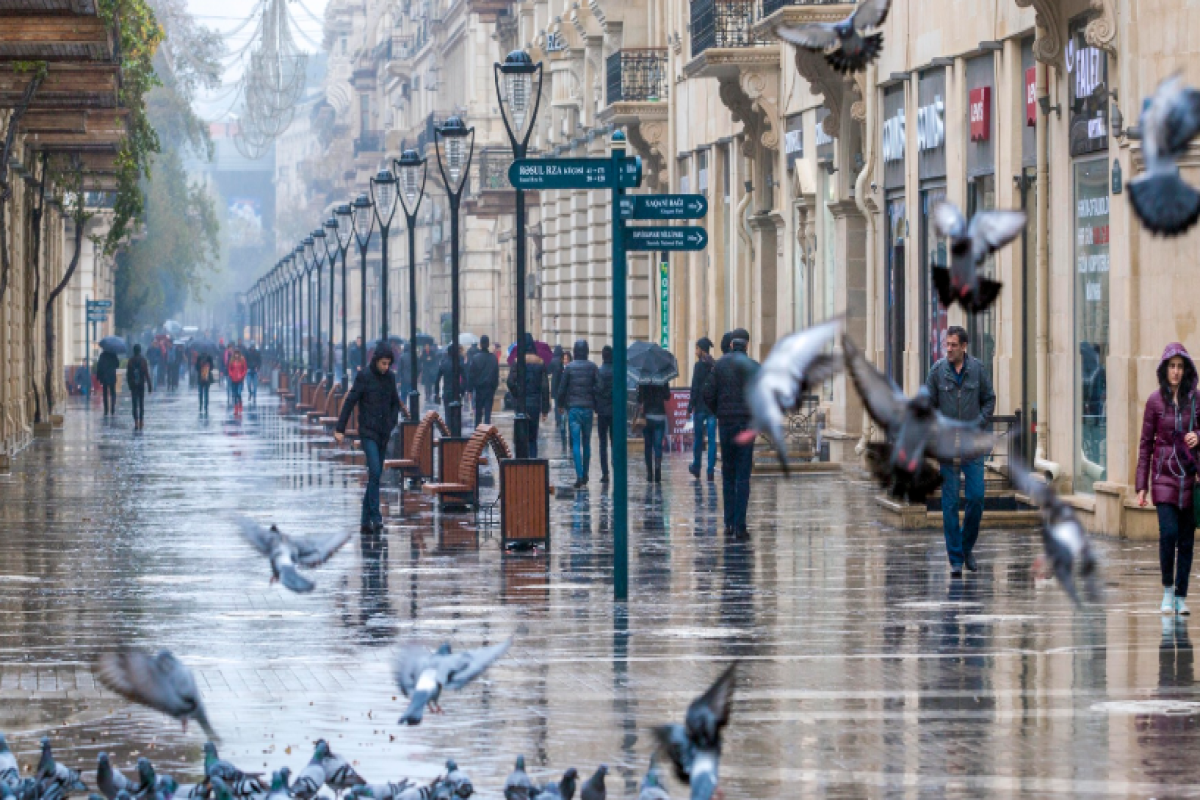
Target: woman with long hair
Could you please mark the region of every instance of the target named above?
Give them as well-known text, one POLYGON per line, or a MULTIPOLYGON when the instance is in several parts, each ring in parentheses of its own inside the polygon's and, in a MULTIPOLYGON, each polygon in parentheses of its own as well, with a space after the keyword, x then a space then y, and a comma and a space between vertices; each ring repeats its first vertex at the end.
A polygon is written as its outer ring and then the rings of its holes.
POLYGON ((231 397, 235 410, 240 411, 242 406, 242 387, 248 373, 247 361, 239 349, 234 348, 228 362, 227 368, 228 376, 231 386, 231 397))
POLYGON ((1200 440, 1197 430, 1197 371, 1189 354, 1181 343, 1172 343, 1166 347, 1157 370, 1159 387, 1146 402, 1140 442, 1136 479, 1138 506, 1146 506, 1148 491, 1157 511, 1160 532, 1159 551, 1162 582, 1164 593, 1160 609, 1163 614, 1189 614, 1186 602, 1196 527, 1193 496, 1197 467, 1196 453, 1200 440))

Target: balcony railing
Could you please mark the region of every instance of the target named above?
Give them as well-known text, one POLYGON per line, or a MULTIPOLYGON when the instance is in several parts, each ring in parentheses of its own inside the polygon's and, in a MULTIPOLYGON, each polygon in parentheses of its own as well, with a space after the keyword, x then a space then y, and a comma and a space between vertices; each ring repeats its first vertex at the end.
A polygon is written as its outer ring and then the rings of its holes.
POLYGON ((633 102, 665 100, 667 96, 667 48, 627 48, 614 53, 607 58, 606 93, 607 106, 619 102, 633 102))
POLYGON ((384 134, 380 131, 369 131, 365 132, 354 140, 354 155, 357 156, 363 153, 373 153, 382 152, 384 134))
POLYGON ((784 7, 795 6, 830 5, 853 2, 853 0, 762 0, 762 17, 764 18, 784 7))
POLYGON ((753 29, 758 22, 781 8, 792 6, 810 6, 831 5, 851 0, 691 0, 691 15, 692 54, 695 56, 710 48, 735 48, 759 46, 774 43, 774 38, 760 38, 755 35, 753 29))
POLYGON ((513 189, 508 177, 508 170, 513 161, 512 150, 485 148, 479 154, 479 191, 508 191, 513 189))

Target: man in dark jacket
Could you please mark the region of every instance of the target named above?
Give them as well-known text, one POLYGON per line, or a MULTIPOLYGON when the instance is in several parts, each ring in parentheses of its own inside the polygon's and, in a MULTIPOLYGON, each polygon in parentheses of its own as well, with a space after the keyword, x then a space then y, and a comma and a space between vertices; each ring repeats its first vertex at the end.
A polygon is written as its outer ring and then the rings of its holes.
POLYGON ((482 423, 491 424, 491 414, 495 395, 499 385, 499 366, 496 355, 490 351, 490 338, 485 334, 480 340, 478 350, 468 363, 468 373, 467 382, 473 396, 476 427, 482 423))
POLYGON ((580 339, 574 343, 572 360, 564 368, 556 399, 567 411, 568 422, 573 460, 577 476, 576 489, 588 484, 591 449, 590 442, 598 381, 598 367, 588 359, 589 351, 587 340, 580 339))
POLYGON ((252 403, 256 402, 258 383, 259 385, 259 370, 261 369, 262 359, 261 353, 257 349, 252 343, 245 355, 247 366, 247 372, 246 383, 248 390, 248 398, 252 403))
POLYGON ((420 380, 424 389, 426 402, 434 402, 435 394, 434 388, 437 377, 438 360, 431 345, 425 344, 422 349, 419 360, 420 380))
MULTIPOLYGON (((996 398, 989 375, 982 363, 967 353, 968 332, 960 326, 950 326, 947 331, 945 342, 946 356, 932 367, 925 383, 935 408, 949 418, 986 426, 995 410, 996 398)), ((959 464, 945 462, 941 464, 943 528, 952 577, 961 577, 963 565, 973 572, 979 568, 973 554, 973 548, 978 538, 985 494, 984 465, 986 455, 977 459, 959 464), (965 478, 966 507, 961 530, 959 523, 960 472, 965 478)))
POLYGON ((465 385, 465 371, 461 354, 461 348, 457 346, 449 346, 441 356, 435 386, 435 396, 440 397, 442 404, 447 405, 454 399, 450 390, 452 385, 452 357, 458 357, 459 394, 460 398, 465 385))
POLYGON ((751 413, 745 397, 746 386, 760 366, 746 354, 749 338, 748 331, 740 328, 728 333, 730 352, 717 361, 706 381, 703 396, 704 402, 717 416, 723 478, 723 505, 725 534, 742 538, 748 536, 747 519, 751 473, 753 466, 753 439, 745 443, 739 443, 739 436, 749 428, 751 413))
POLYGON ((376 348, 368 368, 358 373, 343 405, 335 430, 335 441, 343 443, 346 426, 354 409, 358 408, 358 430, 361 448, 366 459, 368 474, 368 481, 362 505, 361 528, 364 533, 379 532, 383 526, 380 504, 380 483, 383 466, 383 454, 400 415, 400 400, 395 380, 390 371, 393 360, 393 353, 388 345, 382 344, 376 348))
POLYGON ((142 430, 144 426, 144 411, 145 395, 147 391, 152 393, 153 389, 150 364, 141 353, 141 345, 136 343, 133 347, 133 355, 126 363, 126 380, 129 385, 133 402, 133 416, 135 423, 135 430, 142 430))
POLYGON ((215 379, 215 368, 212 356, 206 352, 200 352, 197 357, 195 365, 199 404, 199 413, 204 414, 208 413, 210 388, 215 379))
POLYGON ((116 398, 115 386, 117 379, 117 371, 119 367, 119 359, 116 354, 106 350, 102 352, 97 361, 96 368, 96 377, 102 388, 103 395, 104 415, 115 414, 116 398))
MULTIPOLYGON (((527 420, 528 450, 530 458, 538 458, 538 433, 540 422, 545 420, 550 411, 550 389, 546 364, 537 354, 532 334, 526 333, 523 349, 525 361, 525 380, 524 403, 527 420)), ((515 400, 518 395, 517 370, 514 364, 509 371, 506 383, 515 400)))
POLYGON ((710 354, 712 343, 708 337, 703 337, 696 342, 695 353, 697 361, 694 365, 687 412, 693 419, 694 457, 689 471, 694 477, 699 478, 701 469, 702 456, 706 441, 708 446, 708 463, 707 480, 714 481, 717 451, 716 417, 705 402, 703 396, 705 385, 715 363, 710 354))
POLYGON ((605 345, 602 349, 602 364, 598 370, 596 397, 596 419, 602 477, 600 482, 609 483, 609 449, 612 443, 613 403, 613 386, 614 382, 613 363, 613 350, 611 346, 605 345))

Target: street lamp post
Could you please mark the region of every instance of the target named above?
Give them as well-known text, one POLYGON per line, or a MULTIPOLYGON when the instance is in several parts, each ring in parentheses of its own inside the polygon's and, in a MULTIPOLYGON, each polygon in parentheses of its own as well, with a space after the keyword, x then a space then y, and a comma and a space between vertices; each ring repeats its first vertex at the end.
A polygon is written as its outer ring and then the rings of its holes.
POLYGON ((341 250, 338 239, 338 223, 334 217, 330 217, 324 224, 322 241, 325 248, 330 269, 329 284, 329 333, 327 347, 328 368, 332 386, 335 370, 334 345, 335 309, 335 284, 336 264, 338 255, 341 250))
MULTIPOLYGON (((516 50, 509 53, 503 64, 494 63, 494 75, 501 113, 510 141, 515 159, 526 158, 528 145, 540 103, 542 84, 542 63, 533 64, 529 55, 523 50, 516 50)), ((515 454, 517 458, 529 458, 528 432, 525 399, 525 372, 524 345, 526 329, 526 299, 525 278, 527 267, 527 246, 526 215, 524 191, 518 187, 515 192, 516 284, 516 328, 517 358, 515 363, 517 391, 514 401, 515 410, 514 425, 515 454)))
POLYGON ((379 223, 381 235, 381 278, 380 282, 381 302, 381 340, 387 343, 389 339, 389 264, 388 252, 389 231, 397 206, 396 178, 390 170, 381 170, 370 182, 371 196, 374 206, 376 219, 379 223))
MULTIPOLYGON (((322 356, 322 318, 321 314, 322 296, 321 271, 327 258, 326 235, 324 229, 319 227, 309 234, 313 241, 313 252, 316 264, 316 274, 315 278, 316 290, 314 307, 316 328, 314 358, 319 372, 321 368, 322 356)), ((331 376, 332 371, 325 374, 331 376)))
POLYGON ((352 220, 355 239, 359 247, 360 257, 360 302, 360 336, 362 340, 360 347, 360 370, 366 370, 366 358, 367 340, 366 319, 367 277, 366 270, 367 252, 374 224, 374 215, 372 209, 372 201, 364 194, 360 194, 353 204, 352 220))
POLYGON ((409 411, 411 419, 419 419, 420 407, 419 382, 416 343, 417 332, 415 264, 416 260, 415 233, 418 210, 423 199, 428 172, 426 160, 410 149, 403 151, 401 158, 393 161, 399 178, 399 200, 405 216, 408 233, 409 271, 409 317, 410 339, 409 343, 410 375, 409 411))
POLYGON ((459 377, 459 212, 462 195, 466 184, 473 152, 475 130, 466 126, 459 116, 451 116, 442 125, 435 128, 435 147, 439 167, 448 196, 451 214, 451 345, 451 397, 446 408, 448 425, 455 436, 461 435, 462 425, 459 377))
POLYGON ((302 242, 304 273, 304 284, 306 299, 305 305, 308 316, 308 328, 309 332, 308 343, 304 350, 307 363, 307 373, 310 384, 314 380, 315 358, 313 358, 313 294, 312 275, 317 263, 315 255, 315 244, 312 235, 304 238, 302 242))
POLYGON ((294 309, 294 329, 293 350, 296 360, 296 367, 302 369, 304 365, 303 342, 303 333, 302 280, 306 273, 303 246, 299 244, 293 249, 291 261, 292 267, 294 291, 293 297, 294 309))
POLYGON ((348 316, 347 309, 348 305, 347 286, 347 251, 353 232, 352 210, 349 204, 341 204, 335 209, 336 233, 342 261, 341 282, 341 309, 342 317, 341 334, 343 369, 343 390, 348 392, 350 385, 350 367, 348 357, 348 337, 347 324, 348 316))

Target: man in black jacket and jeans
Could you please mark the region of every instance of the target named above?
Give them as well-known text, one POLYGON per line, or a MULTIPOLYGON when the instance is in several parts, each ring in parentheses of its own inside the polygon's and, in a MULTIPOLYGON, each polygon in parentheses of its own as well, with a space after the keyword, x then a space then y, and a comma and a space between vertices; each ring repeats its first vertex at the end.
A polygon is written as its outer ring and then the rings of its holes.
POLYGON ((383 526, 380 504, 380 483, 383 466, 383 454, 400 414, 400 400, 395 380, 390 371, 394 354, 385 343, 375 349, 369 368, 358 373, 342 407, 335 431, 335 440, 339 443, 343 442, 346 427, 353 410, 358 407, 358 429, 361 447, 367 462, 368 482, 362 505, 361 526, 364 533, 378 532, 383 526))
POLYGON ((577 479, 575 488, 580 488, 588 483, 591 449, 590 442, 598 381, 598 367, 588 359, 589 350, 587 341, 582 339, 575 342, 573 349, 573 359, 564 368, 556 397, 561 407, 566 407, 572 452, 577 479))
POLYGON ((695 477, 699 479, 703 453, 707 438, 708 460, 707 480, 714 481, 717 454, 716 417, 704 400, 704 386, 716 363, 710 354, 713 342, 707 337, 702 337, 696 344, 695 352, 697 361, 694 367, 687 412, 693 421, 694 455, 689 471, 695 477))
POLYGON ((754 432, 749 427, 751 413, 745 398, 745 388, 760 366, 746 355, 749 337, 747 330, 739 328, 730 333, 730 352, 717 361, 705 384, 704 400, 715 413, 718 421, 723 477, 723 505, 725 533, 740 538, 748 537, 747 518, 751 475, 753 464, 754 432))
POLYGON ((612 443, 613 391, 614 378, 613 367, 613 350, 611 346, 605 345, 602 349, 602 363, 598 372, 596 399, 596 419, 601 469, 601 483, 609 483, 609 451, 612 443))
POLYGON ((499 365, 495 354, 490 351, 490 338, 485 335, 480 338, 478 351, 472 357, 468 365, 467 382, 473 397, 476 427, 483 423, 491 424, 491 415, 495 394, 499 385, 499 365))
POLYGON ((140 344, 134 344, 133 349, 133 355, 126 363, 126 380, 130 388, 133 403, 132 408, 135 425, 134 430, 142 430, 144 426, 144 415, 145 395, 147 391, 152 392, 153 387, 150 364, 142 354, 140 344))

